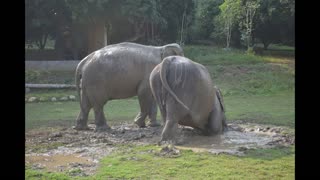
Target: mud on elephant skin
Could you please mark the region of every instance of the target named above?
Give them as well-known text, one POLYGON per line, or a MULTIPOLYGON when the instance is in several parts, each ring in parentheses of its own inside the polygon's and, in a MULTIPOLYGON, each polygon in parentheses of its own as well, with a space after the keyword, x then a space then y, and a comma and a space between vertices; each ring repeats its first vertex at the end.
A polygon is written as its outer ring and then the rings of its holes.
POLYGON ((213 83, 208 71, 204 66, 185 57, 177 56, 169 56, 154 68, 150 75, 150 84, 152 93, 159 107, 164 122, 164 126, 161 137, 161 142, 167 141, 176 143, 175 133, 179 124, 201 130, 206 135, 222 134, 226 127, 225 109, 221 92, 213 83))
POLYGON ((179 45, 174 43, 161 46, 148 46, 134 43, 124 42, 119 44, 109 45, 90 54, 86 57, 78 64, 75 77, 76 81, 76 86, 80 99, 80 112, 77 118, 75 129, 80 130, 89 129, 87 125, 89 111, 93 108, 95 117, 96 131, 104 131, 110 129, 110 128, 107 124, 103 109, 104 105, 109 101, 115 99, 123 99, 132 97, 137 95, 140 106, 140 111, 134 121, 139 127, 145 127, 145 119, 148 115, 150 119, 150 126, 156 126, 160 124, 156 122, 157 106, 152 96, 149 83, 149 76, 154 67, 162 61, 166 56, 175 55, 183 56, 183 50, 179 45))

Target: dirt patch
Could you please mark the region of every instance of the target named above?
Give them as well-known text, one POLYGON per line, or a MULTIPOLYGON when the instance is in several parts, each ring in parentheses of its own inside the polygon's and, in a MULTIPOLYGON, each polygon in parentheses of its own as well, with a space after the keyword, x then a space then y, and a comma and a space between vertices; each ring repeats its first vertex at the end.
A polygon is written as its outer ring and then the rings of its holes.
MULTIPOLYGON (((44 169, 48 171, 67 171, 70 175, 81 176, 86 176, 94 174, 101 158, 107 156, 118 149, 119 145, 127 144, 142 145, 152 144, 156 145, 159 141, 161 137, 162 127, 155 127, 139 128, 132 124, 123 123, 119 125, 113 126, 110 132, 97 133, 92 130, 86 131, 77 131, 71 128, 39 129, 26 132, 26 148, 25 152, 26 160, 26 164, 31 166, 34 169, 44 169)), ((180 127, 177 136, 179 146, 164 146, 157 154, 161 156, 175 157, 180 155, 180 149, 190 149, 196 152, 210 152, 215 154, 224 153, 239 155, 243 155, 246 150, 254 148, 264 148, 278 146, 287 146, 295 143, 294 133, 284 127, 271 126, 252 124, 241 124, 235 123, 229 125, 228 131, 219 136, 203 136, 200 132, 188 127, 180 127)), ((89 127, 94 128, 94 125, 90 124, 89 127)))

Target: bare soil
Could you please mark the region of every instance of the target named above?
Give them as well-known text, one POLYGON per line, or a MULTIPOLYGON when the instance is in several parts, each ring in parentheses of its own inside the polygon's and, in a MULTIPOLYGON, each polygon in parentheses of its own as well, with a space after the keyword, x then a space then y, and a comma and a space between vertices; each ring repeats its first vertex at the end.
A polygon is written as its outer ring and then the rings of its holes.
MULTIPOLYGON (((30 166, 34 169, 42 169, 52 172, 56 172, 67 171, 70 175, 81 176, 86 176, 94 174, 98 166, 100 159, 117 150, 120 145, 145 145, 152 144, 157 145, 161 137, 162 127, 153 127, 139 128, 132 124, 125 123, 113 126, 111 131, 99 133, 92 130, 86 131, 77 131, 71 128, 47 128, 32 130, 26 132, 25 150, 26 164, 30 166)), ((177 133, 178 145, 174 146, 164 146, 158 154, 167 154, 172 151, 175 156, 179 154, 181 149, 190 149, 196 152, 209 152, 215 154, 225 153, 236 155, 244 155, 247 149, 262 148, 268 148, 278 146, 287 146, 295 144, 295 136, 288 128, 275 126, 252 124, 235 123, 233 124, 228 124, 229 128, 223 135, 217 136, 205 136, 195 129, 180 126, 177 133)), ((88 126, 94 128, 93 123, 88 126)))

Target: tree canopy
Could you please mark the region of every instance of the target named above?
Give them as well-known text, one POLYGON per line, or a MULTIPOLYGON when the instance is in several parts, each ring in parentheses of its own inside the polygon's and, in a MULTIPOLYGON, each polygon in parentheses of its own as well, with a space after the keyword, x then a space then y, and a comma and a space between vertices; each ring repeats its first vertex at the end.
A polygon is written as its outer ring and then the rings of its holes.
POLYGON ((25 22, 26 44, 32 43, 37 45, 39 49, 44 49, 48 39, 55 39, 56 47, 59 46, 59 39, 64 38, 67 32, 76 33, 80 28, 74 28, 81 24, 89 35, 78 36, 83 38, 90 37, 90 33, 105 33, 105 44, 110 44, 125 41, 130 41, 156 45, 173 42, 183 43, 193 43, 199 40, 208 40, 227 47, 236 46, 236 42, 240 42, 243 47, 253 46, 257 42, 262 43, 266 49, 270 43, 282 43, 290 45, 295 45, 294 32, 295 0, 134 0, 49 0, 26 0, 25 6, 26 10, 25 22), (89 29, 96 24, 100 24, 103 29, 97 30, 89 29))

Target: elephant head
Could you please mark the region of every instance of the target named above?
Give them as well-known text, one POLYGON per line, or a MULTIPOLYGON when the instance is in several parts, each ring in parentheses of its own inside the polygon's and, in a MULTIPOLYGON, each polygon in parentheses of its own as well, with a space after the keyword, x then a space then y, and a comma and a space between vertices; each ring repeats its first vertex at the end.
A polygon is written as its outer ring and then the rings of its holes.
POLYGON ((183 56, 184 56, 184 54, 183 50, 180 45, 176 43, 171 43, 173 44, 168 44, 164 46, 161 47, 161 59, 165 59, 163 58, 174 55, 183 56))
POLYGON ((215 95, 216 95, 214 103, 214 106, 208 120, 209 120, 208 124, 209 124, 208 130, 210 134, 219 134, 223 132, 227 128, 225 112, 225 108, 222 94, 219 88, 215 86, 214 85, 215 91, 215 95))

